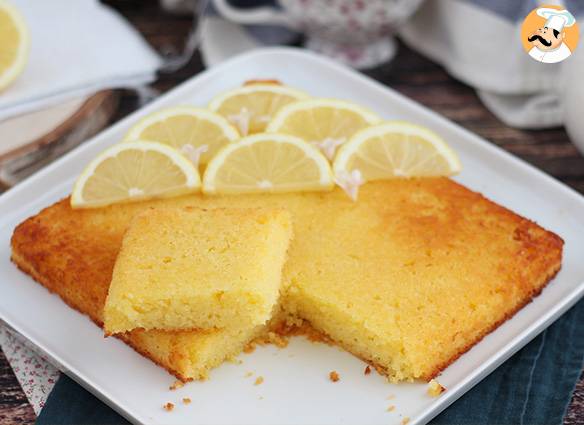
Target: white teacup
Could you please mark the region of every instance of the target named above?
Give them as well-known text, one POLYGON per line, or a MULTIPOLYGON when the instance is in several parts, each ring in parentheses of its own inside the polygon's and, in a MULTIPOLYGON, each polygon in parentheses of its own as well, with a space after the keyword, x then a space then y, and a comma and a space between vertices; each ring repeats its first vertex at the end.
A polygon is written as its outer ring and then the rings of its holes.
POLYGON ((283 25, 303 33, 307 36, 306 47, 339 60, 357 68, 369 68, 391 60, 396 52, 396 44, 393 37, 399 26, 415 12, 423 0, 278 0, 281 10, 270 7, 260 7, 253 9, 240 9, 233 6, 226 0, 213 0, 215 8, 223 17, 241 24, 264 24, 283 25))

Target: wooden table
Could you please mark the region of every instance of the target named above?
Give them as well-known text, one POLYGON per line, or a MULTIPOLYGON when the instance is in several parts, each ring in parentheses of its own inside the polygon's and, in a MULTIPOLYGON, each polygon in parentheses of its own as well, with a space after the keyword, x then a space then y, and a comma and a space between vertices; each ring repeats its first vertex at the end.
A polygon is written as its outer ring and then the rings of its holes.
MULTIPOLYGON (((366 73, 430 108, 529 162, 584 194, 584 158, 571 143, 562 128, 534 131, 524 131, 507 127, 485 109, 471 88, 453 79, 440 67, 402 45, 396 59, 390 64, 366 73)), ((154 0, 107 0, 106 2, 118 10, 131 21, 154 47, 160 50, 171 48, 180 49, 191 26, 191 18, 164 14, 154 0)), ((0 425, 34 424, 35 415, 3 355, 0 351, 0 425)), ((200 57, 197 53, 187 66, 175 73, 161 76, 153 87, 162 92, 170 89, 203 69, 200 57)), ((564 423, 571 425, 584 424, 584 373, 574 395, 564 423)), ((118 120, 137 108, 137 98, 132 92, 123 93, 120 109, 113 120, 118 120)))

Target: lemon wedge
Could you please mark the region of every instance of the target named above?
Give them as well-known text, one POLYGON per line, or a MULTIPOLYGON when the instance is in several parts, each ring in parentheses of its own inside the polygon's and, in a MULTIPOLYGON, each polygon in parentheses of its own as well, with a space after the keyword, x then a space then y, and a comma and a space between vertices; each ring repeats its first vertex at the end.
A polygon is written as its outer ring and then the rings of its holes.
POLYGON ((176 150, 168 146, 157 142, 143 141, 135 141, 115 145, 103 152, 88 165, 76 181, 71 197, 71 207, 79 208, 103 207, 111 204, 156 198, 175 196, 196 191, 200 189, 200 178, 199 173, 192 163, 176 150))
POLYGON ((24 20, 19 12, 14 7, 4 0, 0 0, 0 90, 2 90, 14 81, 22 72, 26 63, 29 47, 29 33, 24 20))
POLYGON ((334 160, 333 167, 336 182, 355 200, 358 186, 367 181, 386 179, 400 177, 425 177, 448 176, 458 173, 461 169, 461 165, 457 155, 439 135, 425 128, 405 122, 397 121, 379 124, 362 130, 355 134, 345 145, 340 148, 334 160))
POLYGON ((308 98, 308 95, 302 92, 283 85, 272 83, 254 83, 227 92, 213 99, 209 105, 210 109, 217 112, 227 118, 239 131, 242 136, 257 133, 264 131, 268 123, 279 109, 285 105, 297 100, 308 98))
POLYGON ((141 120, 129 130, 123 141, 147 140, 154 141, 168 145, 178 150, 190 159, 194 165, 205 164, 213 157, 220 148, 239 139, 239 133, 224 117, 214 112, 200 108, 184 106, 168 108, 152 113, 141 120))
POLYGON ((266 132, 275 132, 288 134, 300 137, 321 150, 328 159, 332 160, 338 147, 344 144, 354 134, 358 131, 373 124, 382 121, 376 114, 362 107, 349 102, 333 99, 310 99, 295 102, 287 105, 282 108, 268 125, 266 132))
POLYGON ((330 164, 318 150, 299 138, 287 135, 268 133, 261 133, 243 138, 238 142, 224 147, 209 163, 203 178, 203 192, 208 193, 234 193, 320 191, 332 189, 334 183, 330 164))

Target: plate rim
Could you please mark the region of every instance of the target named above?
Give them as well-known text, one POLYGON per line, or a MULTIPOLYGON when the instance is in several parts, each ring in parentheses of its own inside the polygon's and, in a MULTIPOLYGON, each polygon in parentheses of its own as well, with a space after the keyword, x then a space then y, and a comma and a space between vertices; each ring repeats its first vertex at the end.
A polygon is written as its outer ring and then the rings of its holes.
MULTIPOLYGON (((101 139, 125 127, 136 119, 158 108, 159 104, 178 96, 191 85, 200 84, 227 68, 231 68, 239 62, 245 62, 261 56, 290 56, 314 62, 331 70, 382 92, 416 111, 459 133, 490 152, 503 157, 515 165, 543 180, 584 209, 584 197, 573 189, 534 166, 508 152, 449 119, 369 77, 331 60, 299 48, 287 47, 267 47, 243 53, 193 76, 142 108, 138 109, 105 129, 57 160, 25 179, 19 184, 0 195, 0 211, 4 219, 0 220, 1 227, 18 215, 19 208, 15 211, 11 211, 10 200, 22 192, 27 192, 35 183, 70 161, 79 150, 88 149, 101 139)), ((412 418, 411 425, 425 424, 453 403, 510 357, 522 348, 584 296, 584 281, 582 281, 558 303, 524 329, 480 366, 466 376, 446 393, 421 411, 417 417, 412 418)), ((26 330, 9 320, 0 309, 0 320, 25 338, 69 376, 92 394, 133 423, 148 423, 147 419, 138 412, 128 410, 101 386, 86 376, 80 369, 65 361, 49 347, 35 341, 26 330)))

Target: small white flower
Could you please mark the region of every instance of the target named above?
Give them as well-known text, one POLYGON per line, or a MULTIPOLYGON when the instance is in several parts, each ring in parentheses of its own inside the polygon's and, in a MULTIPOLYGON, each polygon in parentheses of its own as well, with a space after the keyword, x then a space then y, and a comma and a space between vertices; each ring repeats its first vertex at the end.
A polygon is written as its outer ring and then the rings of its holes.
POLYGON ((356 169, 350 172, 343 171, 335 176, 335 183, 344 190, 347 194, 353 201, 357 201, 358 195, 359 187, 365 183, 360 170, 356 169))
POLYGON ((314 145, 323 152, 323 153, 329 160, 333 159, 336 152, 336 149, 346 141, 346 138, 343 137, 339 138, 326 138, 321 141, 316 141, 310 142, 314 145))
POLYGON ((247 108, 243 107, 238 114, 233 114, 228 116, 228 120, 237 126, 242 136, 246 136, 248 134, 250 121, 253 114, 247 108))
POLYGON ((134 187, 128 189, 128 195, 131 197, 139 196, 144 194, 144 191, 138 188, 134 187))
POLYGON ((395 168, 393 172, 395 176, 400 177, 407 177, 407 173, 406 173, 400 168, 395 168))
POLYGON ((199 165, 200 159, 202 154, 208 151, 208 145, 202 145, 197 148, 189 144, 182 145, 181 151, 193 164, 197 169, 199 165))
POLYGON ((273 184, 268 180, 263 180, 257 183, 258 188, 265 189, 269 189, 273 187, 273 184))

